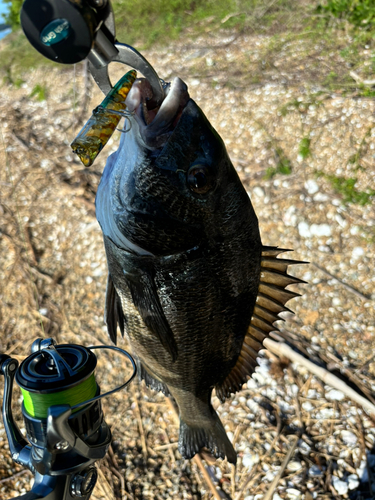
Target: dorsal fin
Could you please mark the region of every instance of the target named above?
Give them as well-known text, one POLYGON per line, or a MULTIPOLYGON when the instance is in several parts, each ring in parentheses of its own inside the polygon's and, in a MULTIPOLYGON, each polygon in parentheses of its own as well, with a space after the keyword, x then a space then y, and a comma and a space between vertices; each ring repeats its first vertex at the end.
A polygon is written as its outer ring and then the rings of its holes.
POLYGON ((255 370, 257 363, 256 359, 259 352, 263 347, 263 341, 271 331, 279 331, 272 325, 275 321, 283 319, 278 316, 280 312, 287 311, 291 312, 285 305, 288 300, 301 295, 285 289, 290 284, 307 283, 286 273, 289 266, 295 264, 303 264, 307 262, 276 258, 279 254, 290 250, 273 247, 263 247, 262 251, 260 280, 257 297, 250 325, 245 336, 239 356, 235 365, 222 384, 216 387, 216 394, 222 402, 233 393, 238 391, 255 370))

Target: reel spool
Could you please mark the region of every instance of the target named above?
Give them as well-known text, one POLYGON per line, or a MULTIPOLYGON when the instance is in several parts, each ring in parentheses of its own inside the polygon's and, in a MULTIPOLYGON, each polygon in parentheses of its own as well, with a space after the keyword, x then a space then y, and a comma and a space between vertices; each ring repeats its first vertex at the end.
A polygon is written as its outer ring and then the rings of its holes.
POLYGON ((103 418, 100 400, 88 402, 100 394, 100 389, 96 382, 94 373, 97 363, 96 356, 88 349, 80 345, 68 344, 56 345, 52 339, 47 341, 39 339, 32 344, 32 354, 22 362, 16 374, 16 382, 20 386, 23 397, 22 411, 28 439, 36 446, 44 448, 46 439, 48 409, 52 406, 59 405, 69 405, 73 411, 68 420, 69 425, 82 440, 92 439, 100 426, 103 418))

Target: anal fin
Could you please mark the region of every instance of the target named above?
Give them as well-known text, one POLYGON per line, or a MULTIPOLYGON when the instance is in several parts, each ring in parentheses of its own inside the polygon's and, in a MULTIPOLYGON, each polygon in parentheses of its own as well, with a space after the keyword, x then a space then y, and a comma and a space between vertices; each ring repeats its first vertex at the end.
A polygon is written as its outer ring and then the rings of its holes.
POLYGON ((138 358, 134 356, 136 360, 137 366, 137 371, 139 378, 145 382, 146 386, 158 392, 162 392, 165 396, 169 397, 171 395, 167 386, 162 382, 158 380, 149 373, 142 363, 138 358))

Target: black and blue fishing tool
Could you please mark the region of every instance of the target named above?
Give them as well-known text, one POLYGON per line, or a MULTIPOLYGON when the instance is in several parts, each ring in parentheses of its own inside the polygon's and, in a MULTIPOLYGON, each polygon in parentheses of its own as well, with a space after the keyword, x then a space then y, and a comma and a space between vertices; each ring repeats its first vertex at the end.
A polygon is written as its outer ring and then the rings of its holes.
POLYGON ((108 74, 108 66, 110 62, 119 62, 127 65, 143 74, 149 81, 153 91, 152 106, 160 105, 164 97, 164 93, 161 81, 153 68, 148 62, 135 48, 117 41, 113 9, 109 0, 26 0, 23 4, 20 17, 23 30, 30 43, 44 56, 58 63, 71 64, 79 62, 87 58, 89 62, 89 69, 95 81, 104 94, 108 94, 112 87, 108 74))
POLYGON ((18 367, 18 360, 6 355, 0 355, 0 373, 4 375, 5 382, 2 409, 2 414, 12 460, 29 469, 34 475, 34 483, 31 492, 16 498, 24 500, 68 500, 79 499, 88 500, 94 488, 97 477, 95 462, 105 456, 111 441, 111 432, 104 419, 100 400, 125 387, 136 375, 136 365, 129 353, 117 347, 111 346, 93 346, 88 348, 73 344, 57 344, 51 339, 37 339, 32 345, 32 353, 18 367), (121 385, 101 396, 95 375, 97 360, 93 349, 111 349, 123 355, 130 361, 133 371, 132 376, 121 385), (20 387, 23 396, 22 413, 26 431, 26 440, 22 435, 13 417, 11 403, 14 378, 20 387))

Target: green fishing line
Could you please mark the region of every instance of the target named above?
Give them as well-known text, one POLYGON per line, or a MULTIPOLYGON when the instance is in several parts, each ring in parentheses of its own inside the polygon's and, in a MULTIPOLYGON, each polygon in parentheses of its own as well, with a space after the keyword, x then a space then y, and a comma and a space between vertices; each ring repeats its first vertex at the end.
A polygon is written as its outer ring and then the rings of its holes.
MULTIPOLYGON (((23 396, 25 409, 31 417, 42 418, 46 418, 48 414, 48 409, 50 406, 62 404, 68 404, 72 406, 88 400, 96 395, 97 387, 94 373, 92 373, 86 380, 68 389, 57 392, 46 394, 35 392, 29 392, 21 387, 21 391, 23 396)), ((72 412, 77 411, 81 408, 78 408, 72 412)))

